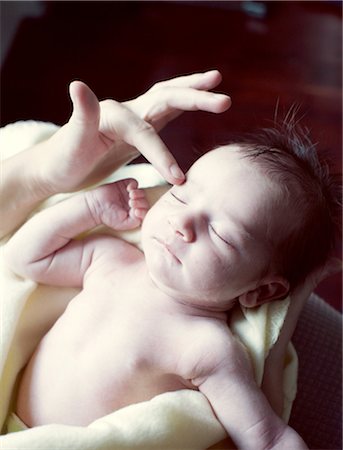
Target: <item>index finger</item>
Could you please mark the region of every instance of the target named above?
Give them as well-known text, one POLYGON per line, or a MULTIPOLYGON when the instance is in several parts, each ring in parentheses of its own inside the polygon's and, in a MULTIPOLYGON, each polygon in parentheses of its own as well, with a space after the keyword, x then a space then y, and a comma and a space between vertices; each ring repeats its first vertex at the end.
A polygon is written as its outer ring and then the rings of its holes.
POLYGON ((118 102, 112 100, 103 103, 101 107, 107 110, 106 114, 102 115, 100 126, 102 132, 106 134, 110 134, 112 139, 118 137, 130 145, 135 147, 156 169, 170 184, 182 184, 185 179, 184 175, 172 154, 154 129, 152 125, 140 118, 129 109, 118 102), (106 116, 106 122, 103 121, 106 116))
POLYGON ((207 90, 213 89, 215 87, 222 81, 222 77, 221 73, 217 70, 211 70, 205 72, 199 73, 195 73, 188 75, 184 75, 162 81, 154 84, 150 90, 155 90, 164 87, 172 86, 175 87, 188 87, 196 89, 207 90))

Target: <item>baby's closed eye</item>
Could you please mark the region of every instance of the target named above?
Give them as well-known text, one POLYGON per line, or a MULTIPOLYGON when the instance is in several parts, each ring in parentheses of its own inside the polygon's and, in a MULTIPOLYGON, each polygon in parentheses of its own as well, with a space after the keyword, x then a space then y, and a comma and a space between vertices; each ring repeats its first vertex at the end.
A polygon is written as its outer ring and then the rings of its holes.
POLYGON ((170 191, 171 196, 179 202, 183 204, 188 204, 183 200, 182 200, 180 196, 175 194, 174 192, 170 191))
POLYGON ((209 228, 212 233, 216 237, 222 241, 229 246, 233 246, 232 245, 227 238, 224 238, 223 235, 218 233, 212 224, 209 224, 209 228))
MULTIPOLYGON (((217 231, 213 224, 209 223, 209 229, 211 234, 215 236, 215 238, 220 240, 227 245, 231 247, 232 245, 228 239, 220 232, 217 231)), ((187 205, 187 203, 182 196, 178 193, 176 194, 175 192, 171 191, 169 191, 170 195, 178 202, 187 205)))

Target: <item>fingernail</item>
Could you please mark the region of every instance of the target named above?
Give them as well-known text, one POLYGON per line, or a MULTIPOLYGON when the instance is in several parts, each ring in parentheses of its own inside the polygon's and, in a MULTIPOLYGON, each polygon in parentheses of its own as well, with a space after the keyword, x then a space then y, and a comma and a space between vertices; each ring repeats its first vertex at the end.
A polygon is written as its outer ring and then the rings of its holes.
POLYGON ((180 179, 184 179, 184 175, 180 168, 179 168, 177 164, 174 164, 170 166, 170 172, 174 178, 180 179))

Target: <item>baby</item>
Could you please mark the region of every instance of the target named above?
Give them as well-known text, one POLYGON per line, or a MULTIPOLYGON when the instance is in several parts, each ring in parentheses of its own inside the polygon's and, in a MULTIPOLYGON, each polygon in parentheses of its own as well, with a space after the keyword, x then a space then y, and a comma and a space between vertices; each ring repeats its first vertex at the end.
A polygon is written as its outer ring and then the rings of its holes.
POLYGON ((276 415, 254 380, 249 359, 242 345, 232 335, 227 326, 227 312, 237 302, 249 308, 284 297, 310 271, 325 260, 330 247, 330 236, 321 236, 321 230, 330 231, 333 226, 327 212, 327 198, 321 192, 326 189, 324 177, 314 173, 318 164, 304 161, 305 155, 295 156, 286 145, 279 149, 267 141, 282 135, 275 131, 263 137, 265 144, 242 142, 221 147, 205 154, 190 169, 183 184, 174 186, 149 209, 147 199, 135 180, 129 179, 106 185, 76 195, 34 216, 10 239, 6 249, 8 263, 19 274, 45 284, 82 287, 81 291, 70 303, 64 313, 42 340, 25 369, 19 388, 16 412, 29 427, 52 423, 58 423, 83 426, 126 405, 147 400, 163 392, 184 389, 197 389, 207 397, 217 417, 239 448, 307 448, 301 438, 276 415), (129 230, 142 223, 142 252, 123 240, 104 234, 90 234, 82 238, 78 236, 102 224, 115 230, 129 230))

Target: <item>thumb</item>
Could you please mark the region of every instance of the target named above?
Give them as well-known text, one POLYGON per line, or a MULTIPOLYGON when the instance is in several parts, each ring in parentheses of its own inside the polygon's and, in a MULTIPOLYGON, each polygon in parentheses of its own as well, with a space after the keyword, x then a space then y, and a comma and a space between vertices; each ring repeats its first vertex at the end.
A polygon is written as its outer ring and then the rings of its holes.
POLYGON ((73 81, 69 87, 69 91, 70 95, 73 105, 73 111, 71 119, 78 122, 91 124, 95 123, 99 124, 100 110, 99 101, 91 89, 84 83, 80 81, 73 81))

